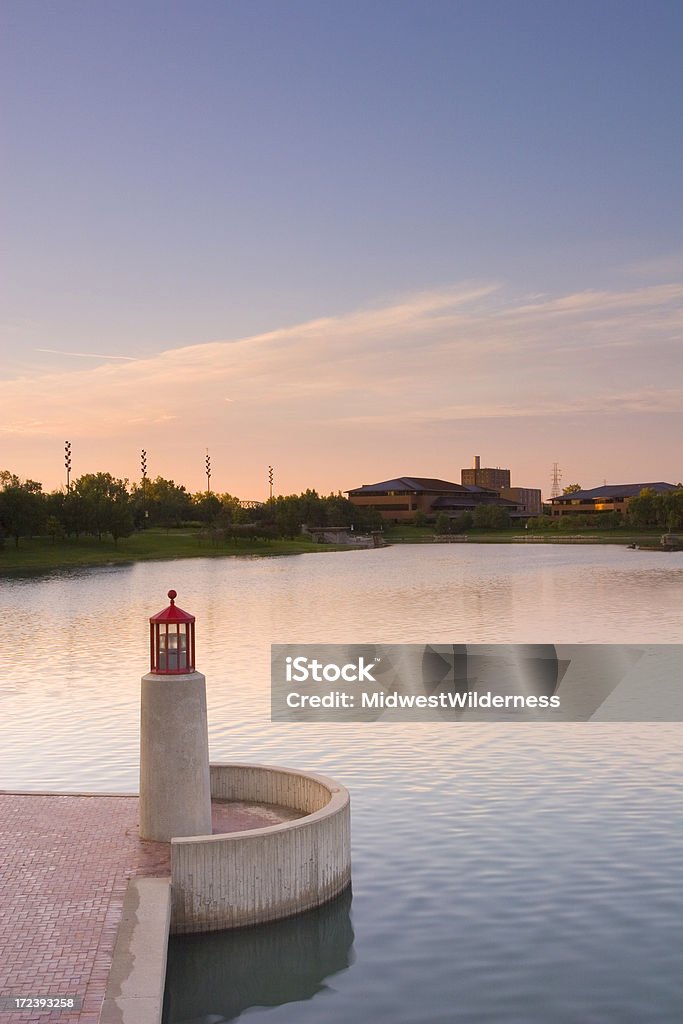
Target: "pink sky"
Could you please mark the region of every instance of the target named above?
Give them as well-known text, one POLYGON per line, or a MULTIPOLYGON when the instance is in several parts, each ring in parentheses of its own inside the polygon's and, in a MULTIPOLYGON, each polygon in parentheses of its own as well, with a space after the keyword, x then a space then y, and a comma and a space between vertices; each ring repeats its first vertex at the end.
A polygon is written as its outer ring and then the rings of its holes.
POLYGON ((267 497, 267 467, 275 467, 275 493, 292 493, 310 486, 325 494, 398 475, 413 474, 459 480, 460 469, 479 453, 483 464, 511 468, 513 484, 550 490, 553 462, 559 462, 565 484, 683 479, 683 384, 680 373, 683 285, 666 280, 616 291, 587 291, 563 295, 516 295, 499 282, 475 282, 401 297, 342 315, 279 328, 253 336, 192 344, 138 357, 134 346, 122 343, 112 352, 51 350, 33 358, 44 359, 22 375, 0 382, 0 466, 54 488, 64 484, 64 440, 72 441, 73 476, 102 469, 132 480, 140 477, 140 449, 147 449, 148 475, 171 477, 194 491, 205 488, 204 461, 207 446, 212 460, 212 489, 259 500, 267 497))

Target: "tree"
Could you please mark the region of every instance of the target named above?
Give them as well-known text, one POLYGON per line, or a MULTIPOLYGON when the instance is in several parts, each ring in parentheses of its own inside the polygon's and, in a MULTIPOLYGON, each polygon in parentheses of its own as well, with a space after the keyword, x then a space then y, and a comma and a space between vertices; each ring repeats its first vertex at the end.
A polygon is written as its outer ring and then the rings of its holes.
POLYGON ((21 487, 21 482, 20 478, 8 470, 0 470, 0 483, 3 489, 11 487, 21 487))
POLYGON ((301 518, 301 524, 305 524, 308 526, 320 527, 328 525, 327 511, 324 499, 313 489, 308 489, 297 497, 297 502, 301 518))
POLYGON ((532 517, 527 520, 526 526, 529 531, 542 531, 556 529, 558 525, 558 519, 553 519, 548 515, 541 515, 536 517, 532 517))
POLYGON ((214 522, 221 512, 223 507, 220 498, 214 494, 207 491, 196 493, 192 495, 193 514, 204 524, 210 524, 214 522))
MULTIPOLYGON (((379 530, 382 526, 382 516, 376 509, 356 505, 342 495, 340 491, 329 495, 322 499, 326 517, 326 525, 333 526, 352 526, 357 530, 379 530)), ((417 512, 415 522, 417 526, 417 512)))
POLYGON ((510 519, 506 508, 492 504, 490 505, 481 505, 475 509, 474 516, 474 524, 475 528, 500 530, 510 526, 510 519))
POLYGON ((110 533, 115 543, 122 537, 129 536, 134 528, 132 508, 126 480, 116 479, 109 473, 84 474, 74 483, 74 490, 81 500, 81 513, 86 532, 97 533, 99 540, 104 533, 110 533))
POLYGON ((558 530, 562 532, 571 533, 579 529, 589 528, 592 529, 596 528, 596 524, 598 519, 603 513, 596 513, 576 514, 572 513, 559 517, 558 530))
POLYGON ((53 544, 55 543, 57 539, 63 539, 65 534, 63 526, 60 520, 54 515, 48 515, 45 524, 45 530, 50 537, 53 544))
POLYGON ((86 516, 83 497, 73 489, 67 492, 59 491, 52 492, 47 498, 48 514, 58 520, 66 536, 78 538, 87 528, 86 516))
POLYGON ((278 497, 275 502, 275 521, 278 530, 281 536, 292 538, 297 536, 300 532, 304 519, 302 513, 298 496, 292 495, 284 497, 278 497))
POLYGON ((628 504, 627 512, 630 525, 638 527, 659 526, 665 525, 665 514, 662 496, 657 494, 652 488, 643 488, 638 496, 632 498, 628 504))
POLYGON ((565 495, 571 494, 579 492, 583 489, 581 485, 577 483, 573 483, 564 488, 562 492, 564 496, 565 495))
POLYGON ((239 523, 245 520, 247 510, 242 508, 239 499, 227 492, 218 495, 221 505, 219 516, 225 522, 239 523))
POLYGON ((144 519, 153 525, 169 528, 179 526, 184 521, 191 520, 193 516, 192 498, 183 486, 176 485, 174 481, 158 476, 153 480, 145 481, 144 493, 141 485, 134 485, 132 489, 132 499, 136 517, 140 523, 144 519), (146 511, 149 516, 143 516, 146 511))
POLYGON ((683 488, 679 488, 675 490, 662 495, 666 525, 668 530, 678 530, 683 528, 683 488))
POLYGON ((31 536, 40 531, 44 522, 46 514, 45 499, 40 485, 32 481, 21 483, 17 477, 4 470, 0 476, 3 486, 0 492, 0 526, 4 532, 13 537, 17 548, 21 536, 31 536))
POLYGON ((436 535, 445 535, 451 533, 451 523, 447 513, 441 512, 436 517, 434 529, 436 535))
POLYGON ((457 515, 452 521, 452 528, 455 533, 464 533, 473 528, 474 522, 474 518, 471 512, 466 511, 457 515))

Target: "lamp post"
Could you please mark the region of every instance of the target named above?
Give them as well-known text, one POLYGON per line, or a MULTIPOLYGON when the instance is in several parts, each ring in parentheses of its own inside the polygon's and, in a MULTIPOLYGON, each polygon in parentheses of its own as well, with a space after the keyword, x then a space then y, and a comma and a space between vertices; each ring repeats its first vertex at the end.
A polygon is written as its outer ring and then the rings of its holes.
POLYGON ((195 670, 195 617, 175 605, 176 590, 169 590, 170 605, 150 618, 150 671, 142 677, 141 702, 140 791, 140 838, 168 842, 174 837, 211 834, 211 808, 205 676, 195 670))
POLYGON ((66 480, 66 487, 68 493, 70 490, 70 482, 71 460, 71 442, 67 440, 65 443, 65 458, 66 480))
POLYGON ((141 472, 142 494, 143 529, 144 528, 147 515, 146 504, 146 492, 147 458, 146 450, 141 450, 141 472))

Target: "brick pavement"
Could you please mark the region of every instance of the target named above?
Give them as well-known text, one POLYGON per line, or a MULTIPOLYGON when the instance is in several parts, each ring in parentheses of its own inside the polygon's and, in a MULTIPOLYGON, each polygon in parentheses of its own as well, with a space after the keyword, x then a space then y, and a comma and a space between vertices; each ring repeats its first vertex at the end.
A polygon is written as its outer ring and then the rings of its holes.
MULTIPOLYGON (((27 1024, 33 1022, 68 1024, 98 1024, 128 880, 136 876, 170 876, 170 845, 138 839, 138 796, 16 794, 0 792, 0 996, 82 996, 82 1011, 0 1011, 0 1024, 27 1024)), ((261 827, 299 816, 289 808, 217 801, 212 805, 214 833, 261 827)))
POLYGON ((139 840, 137 831, 138 798, 127 796, 81 796, 0 793, 0 995, 40 996, 77 995, 83 997, 82 1011, 0 1011, 1 1024, 24 1024, 31 1021, 88 1024, 98 1023, 128 879, 133 876, 169 876, 169 845, 139 840))

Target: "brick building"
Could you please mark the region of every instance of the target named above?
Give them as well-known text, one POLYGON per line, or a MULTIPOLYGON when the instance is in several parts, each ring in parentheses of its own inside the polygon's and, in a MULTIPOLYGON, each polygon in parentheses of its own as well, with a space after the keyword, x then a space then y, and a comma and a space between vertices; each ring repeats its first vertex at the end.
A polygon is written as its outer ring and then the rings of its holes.
POLYGON ((551 516, 556 517, 574 514, 592 514, 611 511, 626 512, 631 499, 640 495, 641 490, 648 489, 660 494, 676 490, 676 485, 660 481, 656 482, 608 485, 561 495, 550 500, 551 516))

